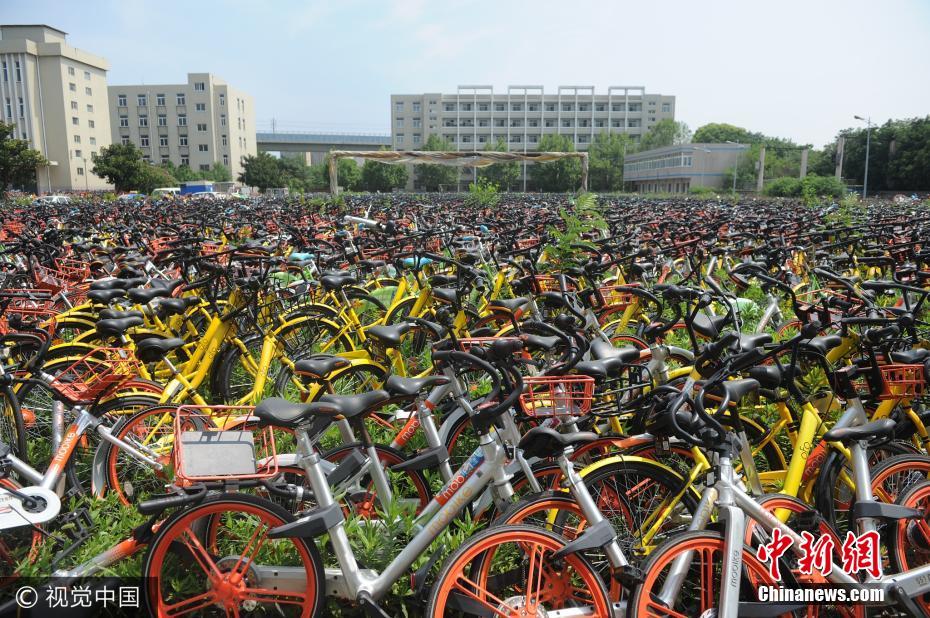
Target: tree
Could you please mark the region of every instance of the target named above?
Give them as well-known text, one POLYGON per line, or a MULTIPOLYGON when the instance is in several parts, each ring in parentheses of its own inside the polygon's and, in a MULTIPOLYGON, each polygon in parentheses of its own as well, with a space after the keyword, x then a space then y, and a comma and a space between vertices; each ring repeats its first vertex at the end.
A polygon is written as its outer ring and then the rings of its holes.
POLYGON ((904 122, 896 129, 893 143, 894 147, 889 159, 887 176, 889 188, 915 190, 930 190, 930 116, 904 122))
MULTIPOLYGON (((416 166, 416 172, 418 183, 427 191, 438 191, 442 189, 448 190, 457 184, 458 174, 458 168, 443 165, 425 164, 416 166)), ((427 151, 454 151, 452 144, 438 135, 431 134, 421 150, 427 151)))
POLYGON ((692 140, 695 143, 715 143, 738 142, 744 144, 754 142, 764 141, 765 136, 759 133, 753 133, 744 128, 724 123, 710 123, 699 128, 693 133, 692 140))
POLYGON ((206 172, 205 178, 218 182, 229 182, 233 179, 229 168, 222 164, 223 163, 216 162, 208 172, 206 172))
POLYGON ((640 150, 646 150, 679 144, 688 143, 691 138, 691 134, 690 130, 686 124, 682 122, 677 122, 671 119, 664 119, 655 124, 650 129, 642 138, 640 145, 640 150))
POLYGON ((144 162, 137 176, 133 181, 132 186, 142 193, 149 194, 156 188, 169 187, 174 186, 177 181, 163 166, 157 166, 144 162))
POLYGON ((589 156, 589 182, 592 189, 600 191, 620 191, 623 187, 623 162, 625 154, 633 151, 635 147, 629 135, 624 133, 598 133, 588 150, 589 156))
MULTIPOLYGON (((496 163, 478 170, 478 175, 479 179, 496 186, 505 191, 509 191, 516 187, 520 179, 520 163, 515 162, 496 163)), ((497 140, 496 144, 489 143, 484 150, 491 151, 507 152, 506 141, 502 137, 497 140)))
POLYGON ((408 173, 406 168, 402 165, 391 165, 369 159, 364 162, 361 172, 361 188, 368 191, 373 191, 387 192, 391 191, 395 188, 403 188, 406 184, 408 180, 408 173))
POLYGON ((104 178, 110 183, 114 185, 117 191, 125 191, 136 188, 144 170, 143 152, 131 142, 127 144, 113 144, 103 148, 96 154, 92 156, 94 166, 92 170, 96 176, 104 178))
MULTIPOLYGON (((535 164, 529 167, 530 177, 535 187, 542 191, 549 192, 563 192, 576 190, 580 186, 581 172, 581 161, 575 157, 551 162, 535 164)), ((566 136, 554 134, 546 134, 540 140, 538 146, 539 152, 575 152, 573 142, 566 136)))
POLYGON ((243 161, 243 172, 239 175, 238 180, 248 186, 257 187, 261 193, 270 188, 284 186, 284 177, 277 158, 266 152, 260 152, 256 155, 247 155, 243 161))
MULTIPOLYGON (((361 182, 362 171, 354 159, 348 158, 340 158, 337 163, 337 179, 340 186, 347 190, 354 191, 359 189, 361 182)), ((322 179, 328 191, 330 185, 329 162, 329 155, 326 155, 323 162, 322 171, 322 179)))
POLYGON ((22 188, 35 185, 37 167, 47 165, 48 161, 37 151, 29 147, 29 141, 13 138, 15 125, 0 122, 0 192, 4 192, 11 185, 22 188))

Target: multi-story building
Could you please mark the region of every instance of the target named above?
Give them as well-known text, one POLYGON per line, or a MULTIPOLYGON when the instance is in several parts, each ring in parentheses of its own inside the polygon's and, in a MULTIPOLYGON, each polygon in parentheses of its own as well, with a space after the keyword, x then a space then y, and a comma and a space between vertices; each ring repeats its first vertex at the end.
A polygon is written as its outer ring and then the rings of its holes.
POLYGON ((732 171, 738 165, 739 159, 749 148, 747 144, 713 143, 692 143, 671 146, 639 152, 624 157, 624 181, 631 184, 636 192, 686 193, 695 188, 704 187, 715 189, 730 189, 723 184, 728 172, 732 175, 732 171))
POLYGON ((483 150, 503 138, 510 151, 534 151, 544 135, 555 134, 570 137, 577 150, 586 150, 598 133, 627 133, 636 143, 657 121, 675 118, 675 96, 646 94, 644 87, 610 86, 605 94, 596 94, 594 86, 559 86, 556 93, 546 94, 542 86, 508 86, 506 93, 494 93, 492 86, 458 86, 455 94, 433 93, 391 96, 391 119, 393 147, 397 150, 415 150, 421 148, 431 134, 437 134, 449 141, 458 151, 483 150))
POLYGON ((111 85, 108 89, 113 143, 133 143, 142 149, 145 159, 154 164, 170 162, 177 166, 186 165, 195 170, 204 170, 219 162, 229 168, 234 180, 242 172, 242 157, 257 153, 254 105, 251 97, 210 73, 189 73, 186 84, 166 85, 111 85))
POLYGON ((66 33, 46 25, 1 25, 0 33, 0 119, 15 126, 15 137, 26 140, 49 160, 49 165, 37 170, 37 188, 39 192, 98 190, 112 188, 105 180, 92 174, 92 156, 111 142, 110 117, 107 107, 106 74, 109 67, 105 59, 67 45, 66 33))

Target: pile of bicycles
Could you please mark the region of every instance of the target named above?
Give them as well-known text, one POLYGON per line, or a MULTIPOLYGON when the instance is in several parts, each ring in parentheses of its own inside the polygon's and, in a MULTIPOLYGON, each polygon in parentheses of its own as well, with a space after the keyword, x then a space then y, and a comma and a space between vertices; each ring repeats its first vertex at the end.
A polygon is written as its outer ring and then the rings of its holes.
POLYGON ((43 556, 51 556, 50 576, 76 583, 136 560, 147 611, 160 617, 187 614, 511 616, 661 616, 930 615, 930 246, 930 211, 913 204, 873 203, 853 212, 777 200, 736 203, 603 198, 595 211, 559 196, 507 196, 493 209, 453 196, 353 196, 332 202, 261 199, 245 202, 142 203, 131 212, 102 202, 0 210, 0 592, 43 556), (103 522, 70 505, 108 499, 145 517, 128 537, 86 560, 73 560, 103 522), (837 592, 812 602, 814 590, 837 592))

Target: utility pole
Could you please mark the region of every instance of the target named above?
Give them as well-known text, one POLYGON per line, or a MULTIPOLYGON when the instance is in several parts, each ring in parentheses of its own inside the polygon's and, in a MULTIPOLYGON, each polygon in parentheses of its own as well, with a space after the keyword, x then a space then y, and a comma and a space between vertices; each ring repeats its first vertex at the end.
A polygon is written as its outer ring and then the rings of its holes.
POLYGON ((857 115, 853 118, 867 123, 867 139, 865 161, 863 192, 863 198, 867 197, 868 178, 870 151, 870 141, 871 129, 872 127, 870 117, 864 118, 857 115))
POLYGON ((766 149, 765 145, 761 145, 759 160, 758 164, 759 166, 757 177, 756 189, 757 193, 761 193, 763 188, 764 178, 764 170, 766 149))

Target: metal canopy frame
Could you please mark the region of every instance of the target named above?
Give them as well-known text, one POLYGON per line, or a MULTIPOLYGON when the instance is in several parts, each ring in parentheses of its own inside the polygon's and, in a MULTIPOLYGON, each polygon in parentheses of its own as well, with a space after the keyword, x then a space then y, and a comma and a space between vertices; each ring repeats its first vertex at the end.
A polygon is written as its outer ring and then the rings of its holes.
POLYGON ((340 151, 334 150, 329 153, 329 162, 330 194, 338 194, 338 160, 342 158, 353 158, 368 159, 388 164, 430 164, 485 167, 497 163, 517 161, 536 163, 542 163, 574 158, 580 159, 582 164, 581 191, 588 191, 588 181, 589 159, 587 151, 568 152, 466 151, 340 151))

